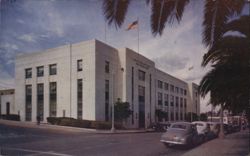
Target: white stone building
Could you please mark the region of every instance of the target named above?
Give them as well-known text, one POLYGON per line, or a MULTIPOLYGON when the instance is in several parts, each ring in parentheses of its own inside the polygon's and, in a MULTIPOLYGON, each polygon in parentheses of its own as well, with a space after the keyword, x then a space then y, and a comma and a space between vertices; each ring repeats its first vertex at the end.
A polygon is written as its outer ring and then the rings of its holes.
MULTIPOLYGON (((36 121, 36 117, 39 113, 45 123, 48 116, 64 117, 70 117, 91 120, 111 121, 111 105, 119 98, 130 103, 130 107, 133 112, 129 119, 126 121, 126 125, 131 128, 146 127, 151 123, 157 120, 166 121, 175 121, 184 120, 185 113, 187 113, 187 109, 193 100, 192 96, 188 96, 190 91, 187 83, 155 68, 155 63, 147 58, 127 48, 121 49, 117 49, 96 40, 87 41, 63 46, 36 53, 20 55, 16 57, 15 74, 16 87, 15 91, 16 111, 20 113, 21 120, 25 121, 36 121), (167 117, 163 119, 159 119, 155 117, 155 113, 156 109, 168 112, 167 117)), ((198 111, 200 102, 197 98, 198 111)))

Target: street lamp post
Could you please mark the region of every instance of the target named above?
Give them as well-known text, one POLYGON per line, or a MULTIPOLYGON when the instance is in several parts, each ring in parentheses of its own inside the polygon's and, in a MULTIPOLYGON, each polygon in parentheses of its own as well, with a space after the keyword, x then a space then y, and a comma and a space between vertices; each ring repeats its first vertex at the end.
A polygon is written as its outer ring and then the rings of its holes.
POLYGON ((112 123, 111 132, 114 133, 115 132, 114 119, 114 105, 115 107, 114 100, 114 71, 112 71, 112 99, 111 97, 112 105, 112 123))

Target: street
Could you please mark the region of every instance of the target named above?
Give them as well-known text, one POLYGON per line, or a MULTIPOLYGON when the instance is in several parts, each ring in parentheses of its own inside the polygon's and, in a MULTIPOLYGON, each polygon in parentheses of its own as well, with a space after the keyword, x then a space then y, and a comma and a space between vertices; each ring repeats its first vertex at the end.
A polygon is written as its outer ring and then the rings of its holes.
POLYGON ((115 155, 123 156, 124 155, 135 156, 141 155, 146 156, 162 156, 166 155, 171 156, 178 156, 183 154, 188 151, 180 147, 170 148, 166 148, 159 140, 162 133, 142 133, 120 134, 99 134, 79 132, 72 132, 61 130, 53 130, 29 128, 25 128, 6 125, 0 125, 0 155, 46 155, 50 156, 54 155, 61 156, 77 155, 81 156, 85 155, 90 156, 117 156, 115 155))

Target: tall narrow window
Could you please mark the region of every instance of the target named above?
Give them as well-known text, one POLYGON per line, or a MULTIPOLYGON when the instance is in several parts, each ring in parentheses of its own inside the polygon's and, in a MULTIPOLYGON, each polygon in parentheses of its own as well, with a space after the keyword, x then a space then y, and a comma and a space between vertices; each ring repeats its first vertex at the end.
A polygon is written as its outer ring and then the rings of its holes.
POLYGON ((78 79, 77 82, 77 117, 78 119, 82 119, 82 105, 83 107, 82 103, 83 101, 82 88, 83 88, 82 83, 82 79, 78 79))
POLYGON ((162 105, 162 100, 163 102, 162 97, 162 93, 158 92, 158 105, 162 105))
MULTIPOLYGON (((132 111, 134 111, 134 67, 132 67, 132 72, 131 83, 132 87, 131 88, 131 92, 132 104, 131 108, 132 106, 132 111)), ((134 112, 132 112, 132 126, 134 123, 134 112)))
POLYGON ((25 94, 26 95, 25 98, 26 103, 25 108, 25 120, 27 121, 31 121, 32 111, 32 85, 26 85, 25 94))
POLYGON ((172 106, 174 106, 174 97, 175 96, 171 95, 171 97, 170 101, 171 99, 170 104, 172 106))
POLYGON ((28 68, 26 69, 25 70, 25 78, 27 79, 28 78, 32 78, 32 68, 28 68))
POLYGON ((175 100, 176 106, 177 107, 179 107, 179 99, 180 98, 176 97, 176 102, 175 100))
POLYGON ((105 72, 108 73, 110 72, 110 65, 109 61, 105 61, 105 72))
POLYGON ((44 85, 42 84, 37 84, 37 116, 40 116, 41 121, 43 121, 44 115, 44 85))
POLYGON ((168 94, 164 94, 164 100, 165 106, 168 106, 168 97, 169 99, 168 94))
POLYGON ((174 85, 172 85, 170 86, 171 92, 174 92, 174 85))
POLYGON ((163 82, 159 80, 158 81, 158 88, 162 89, 163 87, 163 82))
POLYGON ((180 106, 182 109, 183 105, 183 98, 180 98, 180 106))
POLYGON ((179 88, 177 87, 175 87, 176 92, 178 95, 179 91, 179 88))
POLYGON ((39 66, 38 68, 37 66, 37 77, 41 77, 44 76, 44 67, 43 66, 39 66))
POLYGON ((50 108, 49 112, 49 116, 52 117, 56 117, 57 112, 56 108, 57 110, 57 83, 55 82, 50 82, 50 87, 49 85, 50 93, 49 91, 50 98, 49 96, 50 101, 49 99, 50 104, 49 107, 50 105, 49 109, 50 108))
POLYGON ((141 70, 139 70, 138 73, 139 80, 144 81, 145 81, 145 72, 141 70))
POLYGON ((82 71, 82 59, 78 60, 77 61, 77 71, 82 71))
POLYGON ((49 74, 52 75, 56 75, 57 73, 57 65, 56 64, 53 64, 49 65, 49 74))
POLYGON ((187 95, 187 91, 188 90, 184 89, 184 95, 187 95))
POLYGON ((167 90, 168 90, 168 85, 169 87, 168 83, 164 83, 164 89, 167 90))
POLYGON ((109 80, 105 80, 105 121, 109 121, 109 80))

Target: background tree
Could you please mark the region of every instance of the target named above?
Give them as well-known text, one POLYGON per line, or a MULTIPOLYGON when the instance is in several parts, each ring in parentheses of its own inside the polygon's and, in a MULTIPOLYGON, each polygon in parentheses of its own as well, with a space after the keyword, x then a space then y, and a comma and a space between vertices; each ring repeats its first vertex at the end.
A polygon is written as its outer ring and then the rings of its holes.
POLYGON ((159 122, 161 122, 164 118, 166 121, 168 113, 164 111, 163 111, 160 109, 156 109, 155 112, 155 114, 159 122))
POLYGON ((195 113, 188 112, 186 116, 186 119, 185 120, 189 122, 198 121, 198 117, 199 118, 197 114, 195 113), (192 117, 191 118, 191 116, 192 116, 192 117))
POLYGON ((207 121, 208 119, 208 117, 206 113, 201 113, 200 116, 200 121, 207 121))
POLYGON ((122 102, 119 98, 118 100, 115 104, 114 111, 115 120, 118 122, 122 122, 130 116, 132 112, 130 109, 130 106, 128 102, 122 102))

